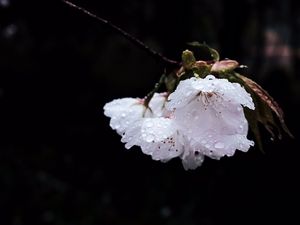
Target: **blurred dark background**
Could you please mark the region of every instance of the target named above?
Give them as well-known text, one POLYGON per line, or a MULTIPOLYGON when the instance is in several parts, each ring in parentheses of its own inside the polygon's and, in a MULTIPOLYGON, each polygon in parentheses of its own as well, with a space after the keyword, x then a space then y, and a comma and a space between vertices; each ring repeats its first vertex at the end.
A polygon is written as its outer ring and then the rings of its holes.
POLYGON ((68 225, 137 224, 141 225, 164 224, 168 225, 263 224, 299 224, 299 168, 299 125, 300 81, 299 77, 300 63, 300 2, 295 0, 276 0, 268 1, 256 0, 238 1, 234 0, 224 1, 220 0, 160 1, 145 0, 73 1, 78 4, 115 23, 143 41, 152 48, 173 59, 180 60, 180 55, 190 41, 204 41, 221 52, 221 57, 235 59, 249 67, 244 73, 267 89, 284 109, 287 123, 296 138, 292 139, 285 136, 282 141, 271 141, 267 133, 263 133, 265 155, 256 148, 251 148, 248 153, 237 152, 235 156, 217 161, 206 159, 203 166, 194 171, 184 171, 178 158, 166 164, 154 161, 136 148, 125 150, 120 138, 109 126, 109 119, 103 116, 103 105, 115 98, 131 96, 143 97, 152 87, 165 68, 154 61, 151 57, 105 26, 57 0, 43 1, 0 0, 0 225, 68 225))

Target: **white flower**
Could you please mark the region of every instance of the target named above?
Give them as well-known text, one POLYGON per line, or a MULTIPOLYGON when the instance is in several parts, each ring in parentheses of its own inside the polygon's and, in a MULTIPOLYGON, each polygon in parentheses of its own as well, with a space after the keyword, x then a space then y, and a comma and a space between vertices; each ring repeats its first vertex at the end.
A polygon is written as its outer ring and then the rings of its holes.
POLYGON ((166 98, 166 93, 157 94, 156 92, 150 101, 148 110, 143 104, 143 100, 132 98, 126 98, 114 100, 104 106, 104 114, 111 118, 110 124, 112 128, 116 130, 122 137, 121 141, 125 143, 125 147, 128 149, 135 145, 136 146, 140 146, 144 154, 151 155, 154 160, 166 162, 175 157, 181 157, 184 169, 194 169, 199 166, 200 166, 204 159, 204 155, 197 151, 195 152, 191 149, 188 140, 177 125, 172 115, 172 113, 165 108, 166 98))
POLYGON ((236 149, 243 151, 247 151, 254 142, 247 140, 248 124, 243 111, 242 105, 254 110, 254 105, 250 95, 238 83, 231 83, 225 79, 215 79, 213 75, 208 75, 205 79, 197 78, 191 78, 180 82, 175 91, 169 97, 166 105, 167 109, 172 110, 177 124, 184 132, 188 138, 192 151, 217 159, 225 155, 230 156, 234 154, 236 149))
POLYGON ((161 94, 155 93, 149 104, 149 108, 146 109, 141 99, 127 98, 115 100, 105 105, 104 110, 105 115, 111 117, 110 125, 114 129, 122 136, 121 142, 125 143, 125 147, 128 149, 135 145, 141 147, 143 154, 151 155, 154 160, 159 160, 163 162, 166 162, 175 157, 181 157, 184 169, 194 169, 199 166, 200 166, 204 159, 204 155, 190 148, 189 142, 177 125, 172 115, 172 113, 165 108, 166 94, 161 94))
POLYGON ((140 120, 144 117, 159 117, 163 115, 168 114, 164 106, 166 99, 166 94, 164 93, 161 94, 155 93, 149 103, 149 108, 146 108, 144 104, 144 100, 139 98, 127 98, 117 99, 105 104, 104 109, 104 113, 106 116, 111 118, 110 123, 111 128, 115 130, 120 134, 124 133, 128 127, 132 126, 136 121, 140 120))

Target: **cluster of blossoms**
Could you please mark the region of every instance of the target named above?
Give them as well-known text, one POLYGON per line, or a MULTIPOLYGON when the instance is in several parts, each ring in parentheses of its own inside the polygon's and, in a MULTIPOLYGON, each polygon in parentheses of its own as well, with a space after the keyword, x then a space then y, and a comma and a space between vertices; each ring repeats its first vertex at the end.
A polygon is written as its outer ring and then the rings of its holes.
POLYGON ((251 97, 240 84, 230 82, 226 79, 220 79, 216 78, 212 75, 208 75, 204 78, 200 78, 195 74, 191 78, 180 81, 174 92, 170 93, 155 93, 149 102, 145 105, 145 99, 133 98, 125 98, 114 100, 108 103, 104 107, 104 114, 112 119, 110 121, 110 126, 122 136, 122 141, 127 149, 133 146, 140 146, 144 154, 151 155, 154 160, 158 160, 165 162, 176 157, 180 157, 185 170, 194 169, 201 165, 205 156, 215 159, 219 159, 224 156, 231 156, 238 150, 245 152, 255 143, 247 139, 248 127, 248 123, 245 117, 243 107, 246 107, 252 110, 255 108, 251 97))
POLYGON ((235 71, 236 68, 243 68, 247 66, 239 65, 238 61, 228 59, 220 60, 219 54, 216 50, 198 42, 192 42, 187 44, 198 51, 208 61, 197 60, 191 50, 182 51, 182 61, 178 62, 167 58, 155 52, 121 29, 114 25, 82 8, 68 1, 63 1, 68 5, 77 9, 107 25, 155 57, 174 69, 168 74, 165 66, 165 72, 153 89, 144 99, 134 98, 126 98, 114 100, 104 106, 104 114, 111 118, 110 126, 122 136, 121 141, 125 143, 125 147, 140 146, 143 152, 154 159, 164 162, 176 157, 181 157, 185 170, 194 169, 201 165, 205 156, 215 159, 219 159, 224 156, 231 156, 238 150, 246 152, 255 143, 247 139, 248 124, 251 130, 259 149, 262 150, 262 143, 259 129, 259 125, 263 125, 270 134, 273 140, 276 136, 280 139, 283 131, 291 137, 294 137, 285 124, 283 111, 275 100, 259 85, 249 78, 242 75, 235 71), (157 93, 162 83, 166 86, 166 93, 157 93))

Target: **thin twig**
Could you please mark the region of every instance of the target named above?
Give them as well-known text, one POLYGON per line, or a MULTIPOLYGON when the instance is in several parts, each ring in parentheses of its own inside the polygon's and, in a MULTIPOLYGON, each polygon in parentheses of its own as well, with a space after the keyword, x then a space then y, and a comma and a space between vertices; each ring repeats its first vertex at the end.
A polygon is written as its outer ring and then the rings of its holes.
POLYGON ((109 21, 102 18, 98 16, 79 6, 78 6, 71 2, 66 0, 61 0, 65 3, 71 7, 72 7, 82 12, 106 25, 123 36, 138 47, 142 49, 152 56, 155 59, 160 62, 163 62, 169 65, 178 66, 180 65, 180 63, 176 61, 169 59, 161 54, 153 50, 146 45, 141 41, 114 24, 109 21))

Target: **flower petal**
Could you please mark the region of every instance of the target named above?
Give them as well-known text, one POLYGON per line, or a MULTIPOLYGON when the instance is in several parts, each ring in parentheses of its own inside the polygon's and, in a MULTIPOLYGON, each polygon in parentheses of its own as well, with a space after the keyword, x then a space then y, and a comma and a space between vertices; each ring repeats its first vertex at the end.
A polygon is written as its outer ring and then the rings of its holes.
POLYGON ((104 106, 104 113, 106 116, 111 117, 110 124, 111 128, 115 130, 120 134, 121 134, 130 126, 136 121, 142 118, 143 114, 145 110, 145 106, 142 104, 141 99, 135 98, 124 98, 120 99, 117 99, 112 101, 108 103, 104 106))

